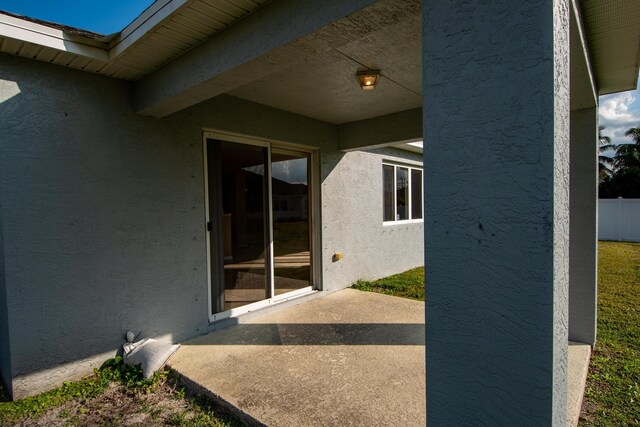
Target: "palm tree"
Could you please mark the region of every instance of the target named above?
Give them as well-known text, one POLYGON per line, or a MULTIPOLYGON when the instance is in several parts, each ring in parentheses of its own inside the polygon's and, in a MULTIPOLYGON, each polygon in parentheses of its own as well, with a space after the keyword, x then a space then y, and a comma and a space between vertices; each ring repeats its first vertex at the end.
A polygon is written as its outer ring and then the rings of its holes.
POLYGON ((599 153, 598 157, 599 163, 599 177, 600 181, 602 181, 613 174, 613 159, 609 156, 603 153, 608 151, 615 150, 616 146, 612 144, 610 137, 602 135, 602 131, 606 128, 603 126, 599 126, 598 134, 599 142, 599 153))
POLYGON ((622 168, 640 168, 640 127, 632 128, 625 132, 625 136, 632 138, 635 143, 621 144, 616 147, 616 153, 614 159, 614 166, 619 169, 622 168))

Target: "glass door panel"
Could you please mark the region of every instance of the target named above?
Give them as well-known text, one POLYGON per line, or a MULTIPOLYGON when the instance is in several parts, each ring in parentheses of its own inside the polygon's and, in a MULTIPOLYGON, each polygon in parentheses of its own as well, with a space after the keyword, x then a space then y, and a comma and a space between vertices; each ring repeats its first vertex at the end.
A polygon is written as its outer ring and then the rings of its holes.
POLYGON ((224 302, 221 312, 268 298, 270 286, 266 273, 267 269, 265 217, 267 202, 265 168, 269 150, 265 147, 217 141, 220 153, 220 168, 221 172, 220 189, 222 206, 221 221, 218 225, 221 229, 223 264, 224 302))
POLYGON ((274 287, 275 295, 281 294, 310 286, 311 282, 310 230, 309 201, 309 170, 310 156, 306 153, 301 153, 285 150, 273 149, 271 155, 271 177, 273 241, 274 263, 274 287))

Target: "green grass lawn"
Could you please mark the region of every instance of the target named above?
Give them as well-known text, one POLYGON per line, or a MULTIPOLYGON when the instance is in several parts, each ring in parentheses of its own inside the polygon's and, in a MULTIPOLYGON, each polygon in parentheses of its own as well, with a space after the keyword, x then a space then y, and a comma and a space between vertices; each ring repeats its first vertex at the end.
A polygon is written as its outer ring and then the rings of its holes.
POLYGON ((353 286, 353 288, 361 290, 408 298, 420 301, 424 301, 424 268, 420 267, 402 273, 374 281, 369 281, 359 280, 353 286))
POLYGON ((596 348, 592 355, 581 416, 580 426, 627 426, 640 425, 640 243, 599 242, 598 301, 598 331, 596 348))
POLYGON ((54 425, 77 426, 100 425, 121 425, 219 427, 234 427, 242 425, 206 398, 188 393, 182 386, 178 376, 173 372, 166 370, 156 372, 151 379, 142 379, 142 369, 125 366, 120 357, 108 361, 92 375, 79 381, 67 382, 61 387, 41 394, 12 402, 0 382, 0 426, 21 425, 54 425))
MULTIPOLYGON (((580 426, 640 426, 640 243, 599 242, 599 261, 598 284, 599 290, 598 313, 598 342, 592 355, 580 422, 580 426)), ((404 273, 373 281, 357 281, 353 288, 424 301, 424 268, 417 268, 404 273)))

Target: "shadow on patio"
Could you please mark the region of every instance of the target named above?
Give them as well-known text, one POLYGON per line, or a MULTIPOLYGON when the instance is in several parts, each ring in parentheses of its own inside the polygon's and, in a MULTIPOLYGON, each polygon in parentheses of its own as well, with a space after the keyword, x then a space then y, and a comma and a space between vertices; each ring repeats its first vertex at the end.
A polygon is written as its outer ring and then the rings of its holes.
POLYGON ((425 345, 425 324, 407 323, 296 323, 268 323, 266 324, 239 324, 227 329, 208 334, 204 339, 190 341, 184 345, 332 345, 425 345))

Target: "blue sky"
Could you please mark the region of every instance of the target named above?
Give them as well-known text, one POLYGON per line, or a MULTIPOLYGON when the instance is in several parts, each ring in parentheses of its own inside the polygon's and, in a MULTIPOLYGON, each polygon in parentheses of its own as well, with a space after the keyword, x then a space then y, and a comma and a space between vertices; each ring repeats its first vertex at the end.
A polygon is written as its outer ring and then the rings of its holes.
POLYGON ((84 0, 0 0, 0 9, 5 11, 75 27, 103 34, 109 34, 118 32, 131 22, 153 3, 153 0, 116 0, 106 1, 84 0))
MULTIPOLYGON (((102 1, 80 0, 0 0, 0 9, 19 14, 72 26, 104 34, 110 34, 121 30, 144 11, 148 6, 152 4, 154 0, 124 0, 102 1)), ((623 135, 629 128, 640 126, 640 89, 616 94, 600 97, 600 124, 606 128, 602 133, 612 138, 612 143, 618 144, 632 141, 623 135)))

